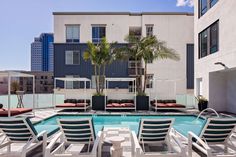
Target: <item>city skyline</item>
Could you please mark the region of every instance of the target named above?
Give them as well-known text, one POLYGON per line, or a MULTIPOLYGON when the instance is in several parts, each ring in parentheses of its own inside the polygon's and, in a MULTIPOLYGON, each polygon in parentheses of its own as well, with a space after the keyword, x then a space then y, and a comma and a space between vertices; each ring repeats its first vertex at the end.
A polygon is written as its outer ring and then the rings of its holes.
POLYGON ((1 35, 0 42, 1 40, 0 48, 4 56, 0 58, 0 70, 30 70, 30 45, 33 41, 35 36, 37 36, 42 33, 53 33, 53 20, 52 12, 57 11, 77 11, 81 12, 96 11, 107 11, 114 12, 118 11, 133 12, 193 12, 193 8, 190 0, 178 0, 178 4, 176 0, 131 0, 127 1, 123 0, 118 1, 112 0, 102 0, 103 3, 95 3, 95 0, 81 1, 83 0, 71 0, 69 3, 64 0, 59 1, 39 0, 34 1, 26 0, 17 1, 15 0, 10 0, 6 1, 2 1, 0 7, 0 19, 1 29, 0 31, 1 35), (15 18, 16 14, 18 18, 15 18), (14 42, 14 46, 10 46, 13 44, 14 42))

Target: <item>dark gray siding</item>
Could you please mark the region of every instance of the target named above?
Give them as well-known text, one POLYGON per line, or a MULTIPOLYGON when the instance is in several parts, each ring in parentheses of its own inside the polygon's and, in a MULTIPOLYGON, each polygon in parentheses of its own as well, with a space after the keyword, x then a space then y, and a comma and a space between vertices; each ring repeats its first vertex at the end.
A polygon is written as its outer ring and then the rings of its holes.
POLYGON ((187 89, 194 89, 194 44, 187 44, 187 62, 186 60, 187 64, 186 64, 187 66, 187 89))
MULTIPOLYGON (((77 75, 81 77, 85 77, 91 79, 92 79, 91 76, 94 75, 94 70, 93 66, 90 61, 84 61, 83 58, 83 54, 86 49, 87 49, 87 45, 85 44, 70 44, 64 43, 66 44, 54 44, 54 77, 64 77, 67 75, 77 75), (67 51, 68 50, 79 50, 80 52, 80 64, 78 65, 66 65, 65 62, 65 51, 67 51)), ((113 63, 107 66, 106 71, 106 77, 128 77, 128 62, 126 61, 114 61, 113 63)), ((123 82, 125 83, 110 83, 110 87, 118 87, 122 88, 123 87, 127 87, 128 83, 123 82)), ((120 46, 124 44, 119 44, 116 46, 120 46)))

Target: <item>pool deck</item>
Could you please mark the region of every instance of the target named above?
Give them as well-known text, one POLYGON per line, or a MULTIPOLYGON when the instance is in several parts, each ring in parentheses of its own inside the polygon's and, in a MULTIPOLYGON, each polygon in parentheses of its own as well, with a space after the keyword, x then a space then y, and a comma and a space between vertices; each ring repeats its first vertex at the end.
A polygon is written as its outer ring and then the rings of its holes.
MULTIPOLYGON (((51 117, 52 116, 59 114, 69 114, 82 115, 95 114, 100 115, 98 114, 116 115, 120 115, 124 114, 129 115, 180 115, 197 115, 199 112, 197 110, 193 109, 186 110, 185 112, 155 112, 151 111, 139 112, 104 112, 100 111, 78 112, 79 111, 71 112, 58 112, 59 110, 52 108, 48 108, 50 109, 37 109, 34 114, 25 114, 32 117, 31 120, 34 124, 40 121, 51 117)), ((114 131, 116 132, 116 136, 120 136, 125 137, 125 141, 122 145, 123 149, 123 156, 126 157, 131 157, 131 145, 130 130, 127 128, 117 128, 114 130, 114 128, 107 128, 103 131, 105 131, 106 136, 110 136, 108 132, 109 129, 114 131)), ((102 157, 110 157, 110 147, 108 144, 107 146, 103 146, 102 153, 102 157)), ((175 132, 176 137, 185 145, 187 144, 187 139, 179 134, 175 132)), ((39 149, 30 154, 31 157, 41 157, 42 155, 40 151, 40 149, 39 149)), ((5 154, 6 150, 7 149, 1 149, 0 152, 0 156, 2 157, 9 156, 9 154, 5 154)), ((13 150, 19 150, 23 146, 19 144, 17 144, 13 146, 13 150)), ((57 133, 48 138, 48 142, 52 141, 51 140, 57 133)), ((18 154, 11 154, 10 156, 12 157, 19 156, 19 152, 18 154)), ((193 157, 199 157, 199 156, 196 152, 195 154, 194 152, 193 157)), ((0 142, 4 137, 0 135, 0 142)), ((173 140, 172 143, 174 143, 173 140)), ((236 142, 236 137, 235 140, 236 142)))

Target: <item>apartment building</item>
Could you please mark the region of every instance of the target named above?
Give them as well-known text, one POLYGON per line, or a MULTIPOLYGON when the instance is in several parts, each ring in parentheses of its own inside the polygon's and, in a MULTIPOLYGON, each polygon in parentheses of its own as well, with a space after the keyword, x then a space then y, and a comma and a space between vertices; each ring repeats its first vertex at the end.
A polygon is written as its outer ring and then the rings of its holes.
MULTIPOLYGON (((53 77, 53 72, 35 71, 22 71, 23 73, 30 74, 35 76, 35 93, 52 93, 53 91, 54 86, 53 77)), ((25 93, 32 93, 33 91, 33 82, 32 78, 24 78, 20 77, 19 80, 19 85, 20 91, 25 91, 25 93)))
POLYGON ((35 38, 34 40, 35 41, 31 43, 31 71, 53 71, 53 64, 54 66, 53 59, 53 34, 49 33, 42 33, 40 36, 35 38))
MULTIPOLYGON (((129 34, 133 33, 139 36, 155 35, 158 39, 166 42, 168 46, 176 50, 180 54, 181 60, 177 62, 176 61, 168 60, 155 61, 148 64, 148 76, 149 82, 147 85, 148 91, 153 91, 154 86, 151 80, 156 77, 159 81, 158 86, 156 90, 163 94, 165 90, 170 94, 170 90, 175 94, 184 94, 194 89, 194 45, 193 47, 194 40, 194 16, 190 13, 178 13, 146 12, 141 13, 119 12, 54 12, 54 77, 86 77, 92 80, 92 87, 94 84, 93 67, 91 63, 83 61, 83 53, 87 48, 87 41, 98 43, 102 37, 106 37, 109 42, 117 42, 118 46, 127 44, 124 38, 129 34), (169 87, 165 86, 162 84, 173 84, 169 87)), ((133 61, 116 61, 107 67, 106 73, 106 77, 132 77, 135 73, 133 61)), ((143 68, 143 64, 141 62, 139 68, 143 68)), ((71 83, 70 88, 75 88, 71 83)))
POLYGON ((194 38, 195 42, 195 86, 196 84, 195 93, 197 95, 202 95, 206 97, 209 101, 209 106, 219 111, 226 111, 236 113, 236 103, 235 99, 236 95, 236 28, 236 21, 235 23, 236 11, 235 7, 236 5, 236 0, 199 0, 195 2, 194 20, 195 22, 195 34, 194 38))

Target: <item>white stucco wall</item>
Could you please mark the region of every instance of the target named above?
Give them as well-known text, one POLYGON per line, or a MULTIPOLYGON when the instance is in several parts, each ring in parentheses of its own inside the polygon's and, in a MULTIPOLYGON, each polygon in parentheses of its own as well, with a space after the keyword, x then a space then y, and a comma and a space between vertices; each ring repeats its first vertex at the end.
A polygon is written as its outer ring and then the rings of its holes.
MULTIPOLYGON (((203 95, 210 100, 209 101, 213 100, 215 102, 208 102, 216 105, 210 106, 219 110, 225 110, 230 111, 228 107, 226 110, 225 106, 229 103, 227 101, 224 106, 223 104, 217 106, 220 102, 219 100, 217 104, 215 99, 210 96, 216 95, 221 96, 221 91, 219 90, 214 91, 214 94, 210 93, 212 86, 208 82, 211 81, 211 77, 209 77, 209 73, 224 70, 223 66, 213 64, 217 62, 221 62, 226 65, 228 69, 232 69, 236 67, 236 27, 236 23, 235 19, 236 15, 236 0, 219 0, 218 3, 209 10, 208 10, 206 14, 199 18, 198 17, 198 1, 195 1, 194 22, 194 28, 195 58, 195 85, 197 85, 196 80, 198 78, 202 78, 203 82, 203 95), (198 51, 199 53, 198 46, 199 48, 198 41, 198 34, 212 24, 219 19, 219 51, 215 53, 200 59, 198 59, 198 51)), ((197 87, 194 92, 197 93, 197 87)), ((216 86, 220 86, 220 84, 216 84, 216 86)), ((221 77, 226 77, 225 75, 221 77)))
POLYGON ((232 112, 232 113, 236 113, 236 70, 229 72, 227 80, 228 80, 227 83, 226 87, 227 86, 226 90, 227 88, 227 98, 226 96, 227 101, 227 105, 226 110, 232 112))
POLYGON ((187 44, 195 43, 193 38, 194 30, 194 20, 193 16, 144 16, 144 23, 148 24, 153 22, 154 26, 154 35, 156 35, 158 39, 166 42, 167 46, 175 50, 179 53, 180 57, 180 61, 165 60, 161 60, 155 61, 151 64, 148 64, 148 69, 147 74, 154 74, 154 78, 155 77, 159 79, 163 79, 176 80, 176 90, 173 95, 174 86, 170 81, 170 88, 166 88, 166 86, 159 86, 157 90, 164 95, 168 95, 166 93, 170 93, 170 98, 172 98, 174 94, 187 94, 186 85, 186 54, 187 44))

